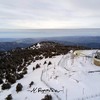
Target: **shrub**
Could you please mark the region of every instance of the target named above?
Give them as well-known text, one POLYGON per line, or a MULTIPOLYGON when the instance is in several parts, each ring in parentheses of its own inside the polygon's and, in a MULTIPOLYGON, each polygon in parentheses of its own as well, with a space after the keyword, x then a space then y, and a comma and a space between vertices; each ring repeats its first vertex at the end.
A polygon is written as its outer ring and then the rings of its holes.
POLYGON ((12 100, 13 99, 11 94, 10 94, 4 99, 8 100, 12 100))
POLYGON ((9 89, 11 88, 11 85, 8 83, 4 83, 2 86, 2 90, 9 89))
POLYGON ((51 65, 52 64, 50 60, 48 64, 49 65, 51 65))
POLYGON ((40 60, 44 58, 40 56, 39 58, 40 60))
POLYGON ((26 73, 27 75, 27 70, 25 70, 21 73, 25 75, 26 73))
POLYGON ((34 83, 33 80, 29 85, 30 88, 34 83))
POLYGON ((46 62, 45 60, 44 64, 48 63, 46 62))
POLYGON ((3 81, 0 77, 0 84, 4 83, 3 82, 3 81))
POLYGON ((40 66, 38 63, 36 66, 36 69, 41 67, 40 66))
POLYGON ((19 66, 17 70, 18 70, 18 72, 22 71, 23 67, 24 66, 19 66))
POLYGON ((27 67, 26 67, 22 70, 25 71, 27 70, 27 67))
POLYGON ((16 87, 16 90, 17 92, 22 91, 23 86, 22 85, 21 83, 18 83, 16 87))
POLYGON ((13 76, 12 76, 8 78, 8 82, 12 84, 14 84, 16 82, 16 78, 13 76))
POLYGON ((22 73, 15 75, 17 76, 17 80, 22 79, 24 77, 22 73))
POLYGON ((35 70, 34 66, 33 68, 33 72, 35 70))
MULTIPOLYGON (((0 71, 0 77, 3 78, 4 78, 4 75, 2 71, 0 71)), ((1 70, 1 69, 0 68, 0 70, 1 70)))
POLYGON ((10 77, 12 76, 8 73, 8 75, 7 73, 5 77, 8 81, 9 77, 10 77))
POLYGON ((40 100, 52 100, 52 96, 50 95, 44 95, 46 96, 42 99, 40 100))
POLYGON ((40 59, 38 55, 36 58, 35 56, 35 60, 39 60, 40 59))

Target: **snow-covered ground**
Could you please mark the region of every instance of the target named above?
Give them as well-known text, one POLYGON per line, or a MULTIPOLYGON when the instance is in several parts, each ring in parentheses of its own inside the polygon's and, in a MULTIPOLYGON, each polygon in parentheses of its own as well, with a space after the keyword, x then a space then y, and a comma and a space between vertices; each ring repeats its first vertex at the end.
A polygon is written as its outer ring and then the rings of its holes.
POLYGON ((100 67, 94 65, 93 63, 93 59, 91 58, 95 52, 94 50, 85 50, 80 52, 84 54, 85 55, 82 55, 74 57, 74 59, 70 59, 72 58, 70 53, 63 56, 62 59, 58 65, 55 69, 51 69, 47 72, 44 74, 48 73, 48 77, 50 78, 45 78, 46 74, 44 77, 47 83, 52 87, 59 90, 62 88, 64 88, 64 93, 60 92, 58 96, 62 99, 60 100, 87 100, 85 99, 93 100, 100 100, 100 72, 97 71, 100 71, 100 67), (91 71, 96 71, 93 73, 91 73, 91 71))
POLYGON ((93 59, 91 58, 96 51, 97 50, 84 50, 80 52, 84 55, 79 55, 74 57, 74 59, 73 60, 70 53, 69 53, 65 55, 56 56, 56 57, 39 60, 35 62, 28 66, 28 72, 23 79, 17 81, 15 85, 14 83, 11 88, 12 89, 2 91, 0 88, 0 100, 5 100, 5 97, 7 97, 7 95, 12 94, 13 100, 40 100, 47 94, 51 94, 53 98, 53 100, 100 100, 100 67, 97 66, 93 64, 93 59), (21 92, 17 93, 16 90, 16 86, 19 82, 20 83, 23 85, 23 89, 21 92), (52 88, 58 91, 51 91, 44 93, 43 93, 37 90, 41 88, 42 89, 48 89, 52 88), (36 64, 40 64, 41 68, 37 69, 33 71, 33 67, 37 66, 36 65, 36 64), (29 86, 29 85, 32 80, 34 83, 30 89, 29 86), (50 65, 48 65, 49 60, 50 61, 53 63, 50 65), (34 89, 36 89, 35 93, 32 91, 31 93, 30 91, 34 89), (47 64, 43 64, 46 60, 47 64))

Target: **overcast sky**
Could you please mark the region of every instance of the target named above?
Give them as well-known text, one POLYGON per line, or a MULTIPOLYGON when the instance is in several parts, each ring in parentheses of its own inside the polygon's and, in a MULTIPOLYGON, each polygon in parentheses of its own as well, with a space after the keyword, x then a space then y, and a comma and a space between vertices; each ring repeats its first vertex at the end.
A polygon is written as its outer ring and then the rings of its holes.
POLYGON ((100 0, 0 0, 0 29, 30 29, 47 28, 100 28, 100 0))

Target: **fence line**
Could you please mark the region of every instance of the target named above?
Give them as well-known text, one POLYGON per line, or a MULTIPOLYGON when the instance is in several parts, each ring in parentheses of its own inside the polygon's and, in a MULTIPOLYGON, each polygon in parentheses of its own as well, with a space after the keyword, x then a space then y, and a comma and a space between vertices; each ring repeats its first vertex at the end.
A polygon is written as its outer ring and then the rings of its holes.
POLYGON ((64 54, 58 63, 58 67, 64 57, 65 56, 64 54))
MULTIPOLYGON (((43 74, 47 71, 43 70, 42 71, 40 79, 41 79, 41 80, 47 87, 52 88, 52 87, 47 84, 45 80, 43 80, 43 74)), ((58 100, 62 100, 61 99, 55 92, 54 94, 58 100)))
MULTIPOLYGON (((100 97, 100 93, 92 95, 89 96, 88 94, 87 96, 81 97, 72 100, 89 100, 89 99, 92 99, 97 97, 100 97)), ((48 85, 48 83, 43 79, 43 75, 46 71, 50 70, 51 68, 48 68, 47 70, 46 69, 42 70, 42 73, 41 73, 41 80, 47 87, 49 87, 49 88, 53 88, 50 86, 48 85)), ((58 62, 58 67, 62 62, 65 58, 68 58, 68 56, 67 55, 63 55, 59 62, 58 62)), ((58 100, 61 100, 61 98, 55 93, 54 94, 58 100)), ((61 67, 64 68, 66 71, 68 71, 68 69, 64 67, 61 67)), ((66 97, 66 100, 69 99, 66 97)), ((66 96, 67 96, 67 93, 66 93, 66 96)), ((67 91, 68 92, 68 91, 67 91)))

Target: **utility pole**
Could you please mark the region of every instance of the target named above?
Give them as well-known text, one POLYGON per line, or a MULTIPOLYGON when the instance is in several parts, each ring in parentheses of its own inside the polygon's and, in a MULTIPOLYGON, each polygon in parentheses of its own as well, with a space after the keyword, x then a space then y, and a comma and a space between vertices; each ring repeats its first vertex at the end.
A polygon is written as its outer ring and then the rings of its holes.
POLYGON ((66 99, 67 100, 68 100, 68 93, 67 92, 68 92, 66 88, 66 99))
POLYGON ((84 95, 84 87, 83 89, 83 97, 84 95))
POLYGON ((82 100, 84 100, 84 87, 82 91, 83 96, 82 100))

